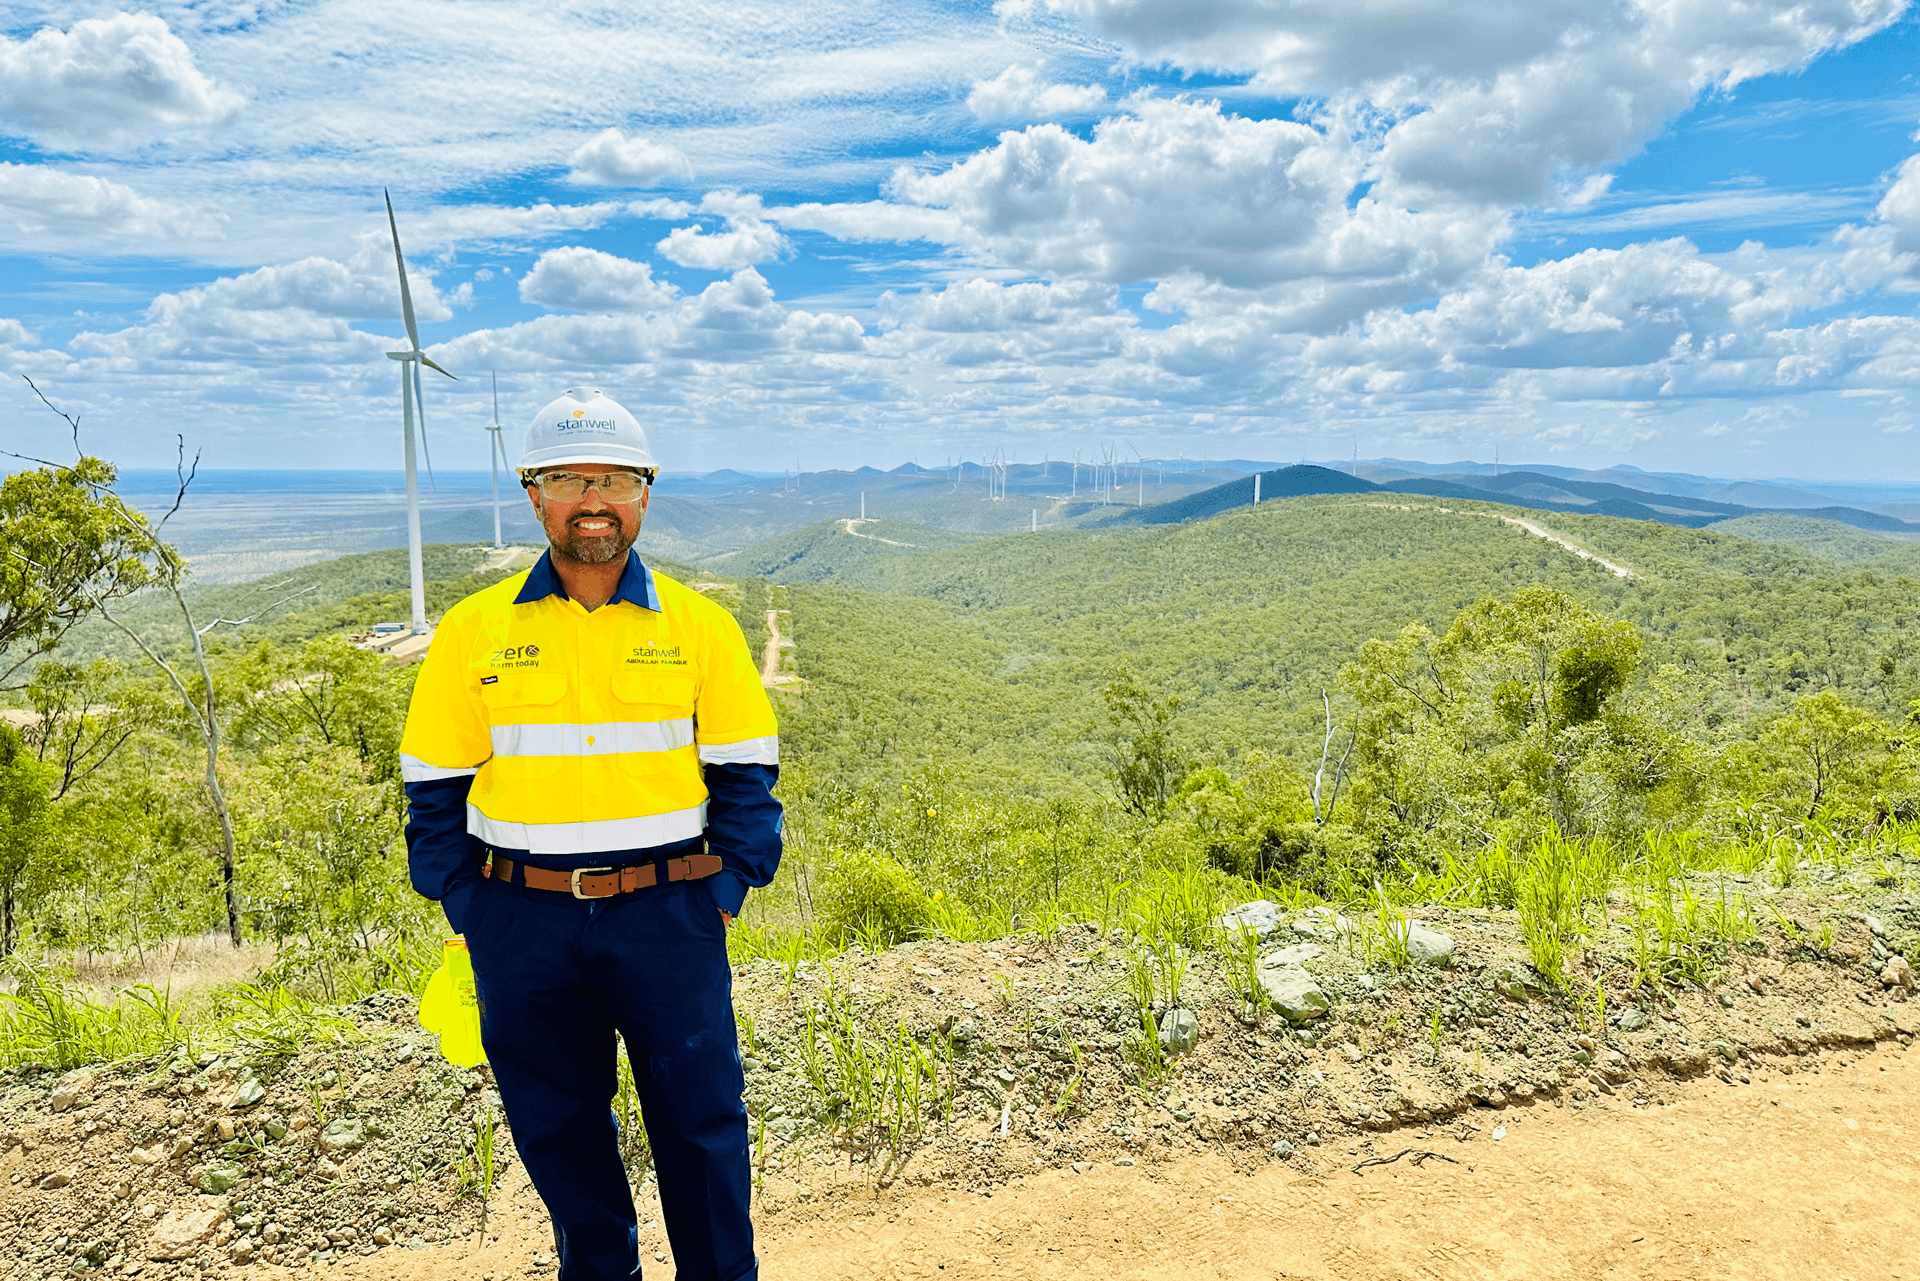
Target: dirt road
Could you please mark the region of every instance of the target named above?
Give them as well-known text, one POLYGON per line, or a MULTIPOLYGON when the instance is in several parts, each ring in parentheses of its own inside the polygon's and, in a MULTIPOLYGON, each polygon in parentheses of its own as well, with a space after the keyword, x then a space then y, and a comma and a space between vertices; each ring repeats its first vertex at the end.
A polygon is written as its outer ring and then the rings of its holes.
MULTIPOLYGON (((1880 1050, 1808 1056, 1795 1076, 1762 1069, 1743 1087, 1705 1077, 1683 1088, 1675 1102, 1638 1109, 1620 1099, 1598 1109, 1548 1103, 1472 1113, 1473 1130, 1401 1130, 1372 1140, 1381 1156, 1412 1146, 1452 1157, 1415 1166, 1410 1158, 1353 1174, 1356 1152, 1312 1149, 1326 1172, 1317 1178, 1275 1161, 1246 1176, 1215 1155, 1040 1171, 982 1196, 930 1186, 873 1193, 854 1181, 841 1192, 759 1209, 763 1275, 809 1281, 848 1278, 1232 1278, 1598 1278, 1817 1277, 1829 1281, 1920 1277, 1920 1053, 1885 1043, 1880 1050)), ((534 1259, 551 1241, 523 1175, 515 1168, 497 1239, 481 1254, 469 1242, 384 1253, 335 1269, 356 1278, 426 1281, 552 1274, 534 1259)), ((647 1276, 670 1276, 652 1206, 644 1228, 647 1276)))

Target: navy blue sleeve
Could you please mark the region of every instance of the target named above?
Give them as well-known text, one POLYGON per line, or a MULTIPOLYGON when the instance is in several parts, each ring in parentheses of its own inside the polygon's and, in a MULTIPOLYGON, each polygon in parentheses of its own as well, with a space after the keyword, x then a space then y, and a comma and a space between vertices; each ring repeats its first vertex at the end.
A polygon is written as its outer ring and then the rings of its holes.
POLYGON ((466 801, 473 779, 470 775, 407 783, 408 816, 406 834, 410 880, 415 891, 427 898, 440 901, 453 932, 460 933, 465 909, 480 878, 480 861, 466 826, 466 801))
POLYGON ((749 888, 764 887, 773 880, 783 849, 783 806, 772 794, 779 772, 777 765, 706 763, 703 768, 709 795, 706 837, 709 849, 722 859, 722 870, 713 877, 712 891, 717 907, 737 917, 749 888))

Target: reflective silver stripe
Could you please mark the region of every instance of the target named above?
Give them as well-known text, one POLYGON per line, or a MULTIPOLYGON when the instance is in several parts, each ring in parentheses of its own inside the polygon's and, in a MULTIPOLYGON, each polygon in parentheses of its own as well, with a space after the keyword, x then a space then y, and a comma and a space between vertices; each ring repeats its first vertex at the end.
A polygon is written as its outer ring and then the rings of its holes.
POLYGON ((540 854, 585 854, 650 848, 698 837, 706 830, 706 801, 696 807, 641 817, 565 823, 519 823, 488 817, 469 801, 467 808, 467 830, 485 842, 501 848, 540 854))
POLYGON ((779 738, 774 735, 721 744, 700 744, 698 757, 702 763, 719 764, 758 764, 777 765, 779 761, 779 738))
POLYGON ((402 773, 403 782, 421 782, 476 775, 477 767, 465 768, 443 768, 430 765, 412 756, 402 753, 399 757, 402 773))
POLYGON ((495 756, 584 756, 636 752, 665 752, 693 745, 694 725, 691 717, 653 722, 614 722, 595 724, 525 724, 492 726, 490 732, 495 756))

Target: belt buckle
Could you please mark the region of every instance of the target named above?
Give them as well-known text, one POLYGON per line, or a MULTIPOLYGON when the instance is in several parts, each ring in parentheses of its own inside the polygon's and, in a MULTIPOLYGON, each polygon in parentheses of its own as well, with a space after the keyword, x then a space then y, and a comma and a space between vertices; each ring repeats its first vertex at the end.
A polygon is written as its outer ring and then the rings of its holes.
POLYGON ((570 885, 572 896, 579 900, 591 901, 601 897, 608 897, 611 895, 588 895, 581 891, 580 882, 582 875, 612 873, 615 869, 610 866, 598 867, 577 869, 572 872, 570 878, 570 885))

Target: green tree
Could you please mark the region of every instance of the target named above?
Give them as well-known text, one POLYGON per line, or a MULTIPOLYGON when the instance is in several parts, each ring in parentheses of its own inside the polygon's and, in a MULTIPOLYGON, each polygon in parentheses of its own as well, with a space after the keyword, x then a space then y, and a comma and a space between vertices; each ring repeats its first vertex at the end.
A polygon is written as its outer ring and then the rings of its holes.
POLYGON ((17 941, 17 917, 23 890, 50 846, 49 833, 52 815, 48 792, 54 772, 36 758, 17 729, 0 722, 0 956, 11 955, 17 941))
POLYGON ((122 665, 108 658, 83 665, 48 660, 39 664, 25 690, 36 718, 23 733, 38 758, 56 770, 51 799, 60 800, 75 786, 100 769, 141 729, 180 728, 178 709, 151 687, 133 679, 122 665))
POLYGON ((1765 724, 1755 745, 1765 787, 1779 802, 1810 819, 1865 815, 1881 792, 1900 784, 1902 733, 1834 690, 1824 689, 1797 698, 1792 711, 1765 724))
POLYGON ((1111 765, 1123 805, 1141 818, 1158 821, 1192 767, 1176 738, 1173 725, 1181 700, 1173 694, 1156 697, 1131 671, 1123 671, 1110 679, 1102 691, 1111 723, 1108 739, 1111 765))
POLYGON ((1437 637, 1422 625, 1407 626, 1394 641, 1368 641, 1340 680, 1359 707, 1355 804, 1374 810, 1373 827, 1388 842, 1436 838, 1447 844, 1484 842, 1510 827, 1522 833, 1546 823, 1564 831, 1590 830, 1607 819, 1612 799, 1601 785, 1627 786, 1631 770, 1600 768, 1602 760, 1630 756, 1644 735, 1621 699, 1639 669, 1644 643, 1632 623, 1605 618, 1564 593, 1536 585, 1470 605, 1437 637))
POLYGON ((398 780, 398 745, 415 668, 394 666, 379 654, 351 645, 343 636, 316 637, 293 652, 264 640, 249 650, 223 674, 229 702, 235 707, 233 733, 240 742, 265 744, 306 738, 352 751, 378 782, 398 780))
POLYGON ((158 541, 143 515, 126 506, 110 489, 117 475, 111 463, 85 456, 69 468, 49 464, 0 479, 0 682, 34 659, 52 650, 73 625, 104 603, 130 595, 153 582, 155 564, 177 563, 170 550, 158 541))

